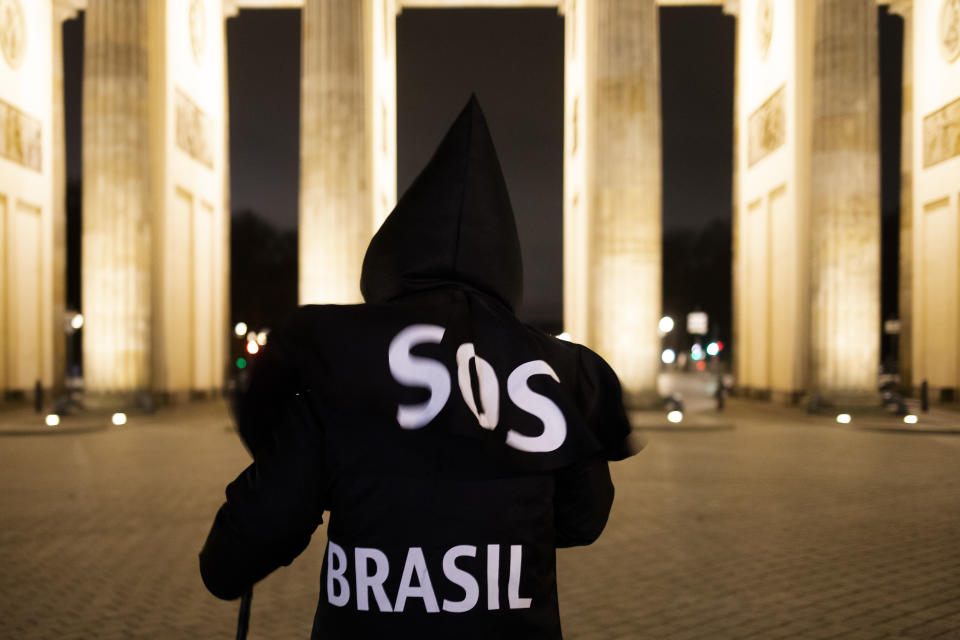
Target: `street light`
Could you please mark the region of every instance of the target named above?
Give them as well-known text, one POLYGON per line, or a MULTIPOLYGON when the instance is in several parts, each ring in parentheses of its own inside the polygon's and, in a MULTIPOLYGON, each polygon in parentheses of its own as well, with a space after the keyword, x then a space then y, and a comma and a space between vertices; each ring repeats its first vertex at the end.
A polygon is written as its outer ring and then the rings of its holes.
POLYGON ((850 415, 846 413, 841 413, 836 416, 836 421, 841 424, 849 424, 852 419, 850 415))
POLYGON ((663 316, 659 322, 659 329, 662 334, 666 334, 672 331, 675 325, 674 320, 669 316, 663 316))
POLYGON ((118 426, 124 426, 127 422, 127 417, 125 413, 121 412, 117 412, 112 415, 111 420, 113 425, 118 426))
POLYGON ((234 332, 237 337, 242 337, 247 334, 248 328, 246 323, 241 321, 236 324, 234 328, 234 332))
POLYGON ((74 331, 80 330, 84 325, 84 318, 82 314, 78 312, 74 314, 70 320, 70 325, 74 331))
POLYGON ((678 410, 671 410, 667 415, 667 420, 671 423, 675 424, 680 423, 683 419, 683 413, 678 410))
POLYGON ((48 414, 45 419, 45 424, 49 427, 57 427, 60 423, 60 419, 59 415, 55 414, 48 414))
POLYGON ((668 348, 664 349, 661 355, 661 359, 664 364, 673 364, 676 359, 676 352, 672 349, 668 348))

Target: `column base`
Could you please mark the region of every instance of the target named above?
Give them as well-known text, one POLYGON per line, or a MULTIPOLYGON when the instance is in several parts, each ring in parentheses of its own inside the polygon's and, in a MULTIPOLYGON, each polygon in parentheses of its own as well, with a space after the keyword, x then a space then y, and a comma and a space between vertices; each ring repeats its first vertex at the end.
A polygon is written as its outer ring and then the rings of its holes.
POLYGON ((804 391, 798 390, 773 390, 769 392, 771 402, 784 405, 792 406, 799 405, 805 395, 806 395, 804 391))
POLYGON ((769 401, 771 398, 771 393, 770 389, 745 386, 735 386, 732 393, 735 397, 748 398, 746 399, 769 401))
POLYGON ((808 411, 816 413, 821 409, 840 410, 862 410, 881 409, 884 403, 878 391, 838 391, 836 392, 823 392, 811 394, 808 399, 808 411))
POLYGON ((137 410, 152 413, 156 405, 154 394, 149 391, 92 392, 84 390, 81 403, 86 409, 101 410, 124 411, 137 410))

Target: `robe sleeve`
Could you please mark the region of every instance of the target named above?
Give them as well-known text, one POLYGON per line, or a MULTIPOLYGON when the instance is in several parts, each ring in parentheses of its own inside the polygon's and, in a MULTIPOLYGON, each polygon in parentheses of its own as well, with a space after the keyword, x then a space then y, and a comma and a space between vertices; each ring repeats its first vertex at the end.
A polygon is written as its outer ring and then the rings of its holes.
POLYGON ((249 388, 240 395, 235 409, 238 428, 255 461, 226 487, 226 503, 220 507, 199 557, 201 576, 208 590, 218 598, 231 599, 238 597, 250 586, 277 568, 291 563, 307 546, 312 534, 321 522, 326 496, 323 464, 324 456, 323 434, 311 406, 310 390, 303 385, 294 359, 280 337, 272 337, 252 367, 249 388))
POLYGON ((554 513, 555 544, 558 548, 592 544, 602 532, 606 524, 613 501, 614 491, 607 461, 601 458, 595 458, 566 467, 558 471, 555 476, 554 513))
POLYGON ((608 461, 622 460, 634 454, 636 449, 631 437, 631 427, 624 407, 621 386, 616 375, 603 359, 588 349, 581 347, 579 354, 578 405, 588 428, 602 447, 596 455, 563 468, 555 473, 554 515, 556 546, 563 547, 591 544, 599 537, 608 519, 614 496, 608 461))
POLYGON ((601 456, 608 461, 622 460, 635 454, 639 449, 631 434, 632 428, 625 409, 621 384, 615 372, 599 355, 584 347, 580 347, 579 361, 580 367, 578 383, 578 402, 588 427, 596 439, 600 442, 602 449, 601 456))

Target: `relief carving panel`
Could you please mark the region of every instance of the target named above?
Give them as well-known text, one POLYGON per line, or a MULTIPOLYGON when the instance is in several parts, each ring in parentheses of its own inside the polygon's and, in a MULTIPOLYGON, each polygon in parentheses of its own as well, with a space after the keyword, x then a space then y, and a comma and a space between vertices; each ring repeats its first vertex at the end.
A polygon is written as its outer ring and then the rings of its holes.
POLYGON ((206 114, 181 90, 177 88, 175 102, 175 136, 177 146, 184 152, 199 162, 212 169, 213 165, 212 139, 213 125, 212 119, 206 114))
POLYGON ((0 99, 0 156, 15 163, 38 172, 42 171, 42 122, 0 99))
POLYGON ((0 0, 0 49, 6 62, 11 68, 16 69, 22 64, 26 49, 26 34, 24 14, 19 0, 0 0))
POLYGON ((761 60, 764 61, 767 59, 773 35, 774 21, 774 10, 772 0, 760 0, 757 9, 757 19, 756 30, 757 45, 761 60))
POLYGON ((189 28, 191 48, 195 62, 201 66, 206 43, 207 28, 205 10, 205 6, 203 0, 192 0, 189 10, 189 28))
POLYGON ((949 63, 954 62, 960 55, 960 0, 943 0, 938 19, 938 32, 941 55, 949 63))
POLYGON ((923 166, 927 168, 956 156, 960 155, 960 97, 940 109, 924 117, 923 124, 923 166))
POLYGON ((756 110, 748 118, 748 166, 751 167, 785 143, 786 131, 786 120, 784 104, 785 86, 775 92, 756 110))

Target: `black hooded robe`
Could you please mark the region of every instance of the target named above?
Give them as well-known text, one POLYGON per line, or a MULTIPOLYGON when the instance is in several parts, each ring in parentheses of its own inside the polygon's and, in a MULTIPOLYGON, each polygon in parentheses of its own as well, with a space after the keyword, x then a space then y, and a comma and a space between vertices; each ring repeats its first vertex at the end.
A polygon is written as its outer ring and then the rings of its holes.
POLYGON ((630 456, 629 428, 616 375, 599 356, 582 346, 564 342, 520 323, 513 313, 523 291, 519 241, 504 180, 482 112, 473 96, 428 164, 371 241, 363 265, 361 288, 366 305, 301 307, 270 340, 253 365, 250 387, 238 400, 236 421, 255 461, 229 486, 200 557, 201 577, 212 594, 228 600, 304 551, 325 510, 331 512, 313 638, 561 638, 555 571, 555 548, 592 543, 604 528, 614 496, 607 462, 630 456))

